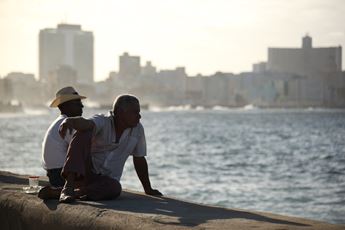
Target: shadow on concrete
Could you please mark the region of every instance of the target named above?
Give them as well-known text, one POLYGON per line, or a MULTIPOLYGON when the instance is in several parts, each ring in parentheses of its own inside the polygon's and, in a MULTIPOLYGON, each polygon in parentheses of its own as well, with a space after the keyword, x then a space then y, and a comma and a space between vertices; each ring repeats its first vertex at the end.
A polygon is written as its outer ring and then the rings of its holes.
MULTIPOLYGON (((17 174, 9 173, 11 172, 0 171, 0 181, 1 183, 14 184, 27 185, 28 183, 28 176, 18 176, 17 174)), ((48 181, 45 180, 47 179, 41 179, 40 177, 40 182, 39 182, 41 186, 44 186, 49 185, 48 181)), ((44 178, 43 176, 42 178, 44 178)))
POLYGON ((0 180, 2 183, 13 184, 28 184, 28 179, 24 177, 19 177, 15 174, 13 174, 6 172, 1 172, 0 176, 0 180))
POLYGON ((160 218, 154 219, 155 222, 164 224, 181 225, 191 227, 197 226, 210 220, 231 219, 236 218, 279 224, 299 226, 311 226, 305 224, 270 218, 265 216, 248 212, 232 210, 223 208, 215 207, 205 206, 165 197, 156 197, 126 192, 122 192, 121 196, 117 200, 96 202, 79 202, 81 203, 104 209, 110 209, 116 211, 123 211, 144 214, 151 214, 168 216, 177 218, 179 221, 174 221, 164 220, 164 218, 158 219, 160 218))
POLYGON ((53 211, 56 210, 59 203, 58 200, 44 200, 43 202, 49 210, 53 211))

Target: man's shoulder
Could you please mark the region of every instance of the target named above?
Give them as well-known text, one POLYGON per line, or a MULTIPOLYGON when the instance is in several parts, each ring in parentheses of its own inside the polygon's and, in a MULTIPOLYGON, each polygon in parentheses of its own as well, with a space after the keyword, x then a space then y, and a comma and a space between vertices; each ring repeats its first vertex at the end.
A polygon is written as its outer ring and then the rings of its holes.
POLYGON ((98 119, 96 118, 103 119, 109 119, 112 117, 110 116, 112 115, 108 114, 99 113, 94 115, 89 119, 98 119))
POLYGON ((46 142, 48 140, 55 140, 60 141, 62 140, 59 134, 59 128, 61 124, 61 123, 68 117, 64 115, 60 115, 51 123, 45 134, 44 140, 45 138, 46 142))
POLYGON ((61 115, 59 116, 53 121, 48 129, 49 130, 55 129, 59 127, 62 122, 68 117, 64 115, 61 115))
POLYGON ((95 133, 99 133, 102 130, 107 127, 111 127, 112 121, 112 116, 110 115, 101 114, 97 114, 93 116, 88 120, 90 120, 94 123, 95 127, 95 133))
POLYGON ((98 114, 96 114, 92 116, 89 120, 96 122, 96 123, 101 121, 102 122, 106 121, 110 121, 112 117, 110 116, 112 115, 108 115, 100 113, 98 114))

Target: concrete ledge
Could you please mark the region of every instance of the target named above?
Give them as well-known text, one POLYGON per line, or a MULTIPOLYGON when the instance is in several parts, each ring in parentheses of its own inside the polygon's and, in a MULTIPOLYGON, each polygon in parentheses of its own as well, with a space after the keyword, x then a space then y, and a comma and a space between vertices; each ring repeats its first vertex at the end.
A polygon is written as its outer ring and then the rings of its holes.
POLYGON ((345 225, 334 225, 326 223, 299 218, 278 215, 266 213, 222 208, 197 204, 167 197, 152 197, 136 192, 126 190, 121 195, 119 199, 110 201, 94 202, 78 201, 73 204, 59 204, 57 200, 42 201, 35 195, 26 194, 22 192, 23 185, 27 185, 27 177, 6 172, 0 172, 0 230, 13 229, 47 229, 52 230, 59 229, 187 229, 191 228, 202 229, 302 229, 345 229, 345 225))

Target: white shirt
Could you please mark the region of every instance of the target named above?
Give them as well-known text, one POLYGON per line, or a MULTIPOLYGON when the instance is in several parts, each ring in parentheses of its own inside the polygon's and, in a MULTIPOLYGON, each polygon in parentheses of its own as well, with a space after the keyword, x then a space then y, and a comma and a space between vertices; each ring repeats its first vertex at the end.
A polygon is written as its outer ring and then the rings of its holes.
POLYGON ((45 135, 44 139, 42 143, 42 163, 44 168, 47 169, 62 168, 64 164, 66 157, 69 144, 72 138, 72 134, 70 134, 68 130, 64 139, 62 139, 59 134, 59 125, 68 117, 65 115, 60 115, 50 126, 47 131, 45 135))
POLYGON ((127 128, 122 134, 118 144, 116 141, 116 136, 113 116, 107 116, 99 113, 90 119, 95 123, 95 127, 93 131, 93 137, 91 151, 93 166, 95 173, 105 175, 117 180, 120 181, 125 163, 129 155, 141 157, 146 156, 146 143, 144 129, 140 122, 135 128, 127 128))

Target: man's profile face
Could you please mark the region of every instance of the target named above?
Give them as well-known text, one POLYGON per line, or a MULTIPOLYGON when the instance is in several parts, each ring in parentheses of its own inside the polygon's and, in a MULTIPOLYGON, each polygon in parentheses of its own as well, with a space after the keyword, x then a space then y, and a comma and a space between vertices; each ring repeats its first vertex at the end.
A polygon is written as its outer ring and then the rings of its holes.
POLYGON ((122 121, 127 125, 125 126, 132 128, 136 126, 139 122, 141 117, 140 112, 140 107, 139 103, 133 103, 129 105, 128 106, 128 107, 122 111, 121 112, 121 117, 122 121))

